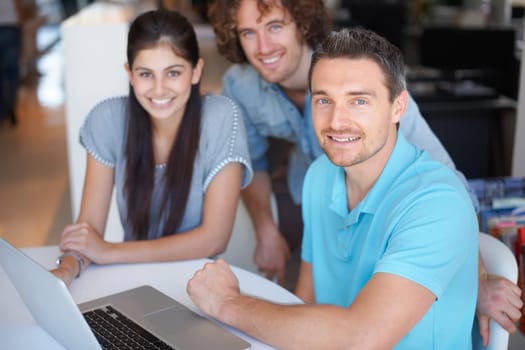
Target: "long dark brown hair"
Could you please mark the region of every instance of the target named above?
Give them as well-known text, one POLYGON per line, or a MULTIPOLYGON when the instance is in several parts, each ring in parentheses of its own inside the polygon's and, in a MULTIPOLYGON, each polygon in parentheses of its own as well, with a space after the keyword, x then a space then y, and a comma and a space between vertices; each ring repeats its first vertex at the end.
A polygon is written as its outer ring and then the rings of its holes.
MULTIPOLYGON (((169 156, 163 181, 164 193, 159 208, 159 218, 150 218, 151 201, 154 188, 155 168, 152 127, 149 114, 139 103, 130 84, 128 114, 129 118, 125 150, 126 162, 126 178, 124 187, 127 203, 127 219, 131 226, 133 239, 146 239, 150 225, 150 220, 165 220, 162 236, 175 233, 183 218, 192 178, 194 162, 199 142, 201 113, 200 83, 192 85, 189 99, 169 156)), ((177 12, 165 10, 156 10, 141 14, 131 24, 128 35, 127 54, 128 63, 131 70, 135 58, 141 50, 152 48, 160 44, 169 43, 174 53, 190 62, 194 68, 199 61, 199 51, 195 32, 190 22, 183 16, 177 12)))

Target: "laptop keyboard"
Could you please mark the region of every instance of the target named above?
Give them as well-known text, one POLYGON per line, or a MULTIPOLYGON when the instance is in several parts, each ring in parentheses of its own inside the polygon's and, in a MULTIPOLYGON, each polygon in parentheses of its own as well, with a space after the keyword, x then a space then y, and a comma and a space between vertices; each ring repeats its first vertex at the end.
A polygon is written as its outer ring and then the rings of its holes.
POLYGON ((97 339, 103 349, 116 349, 114 350, 127 349, 137 350, 146 349, 159 349, 161 350, 174 349, 164 342, 118 311, 113 307, 108 305, 94 310, 88 311, 83 314, 88 324, 91 328, 97 339))

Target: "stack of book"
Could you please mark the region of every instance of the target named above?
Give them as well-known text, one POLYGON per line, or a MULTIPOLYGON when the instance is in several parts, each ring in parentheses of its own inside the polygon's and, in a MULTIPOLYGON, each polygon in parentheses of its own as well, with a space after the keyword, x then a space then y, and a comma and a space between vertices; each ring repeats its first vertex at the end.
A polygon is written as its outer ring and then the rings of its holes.
MULTIPOLYGON (((475 192, 480 204, 479 218, 480 230, 489 233, 498 238, 509 247, 516 257, 519 266, 518 281, 518 285, 525 291, 525 178, 505 177, 499 178, 477 179, 468 180, 472 190, 475 192)), ((521 332, 525 333, 525 306, 522 310, 522 316, 518 323, 518 326, 521 332)), ((525 303, 525 293, 523 295, 525 303)))
POLYGON ((518 255, 516 251, 516 240, 518 228, 525 227, 525 178, 507 177, 500 177, 498 178, 474 179, 468 181, 470 186, 477 196, 480 206, 479 217, 480 231, 489 233, 495 236, 501 240, 506 244, 518 255))

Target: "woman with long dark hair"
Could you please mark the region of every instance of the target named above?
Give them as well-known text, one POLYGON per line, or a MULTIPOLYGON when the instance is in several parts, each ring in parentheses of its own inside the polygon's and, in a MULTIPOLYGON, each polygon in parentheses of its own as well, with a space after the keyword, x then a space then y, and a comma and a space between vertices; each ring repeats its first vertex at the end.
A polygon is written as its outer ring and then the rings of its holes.
POLYGON ((242 117, 236 106, 230 99, 220 96, 209 96, 201 100, 199 85, 204 63, 200 56, 194 29, 185 17, 174 11, 157 10, 142 14, 133 21, 129 29, 126 68, 130 82, 129 96, 107 99, 95 107, 88 115, 80 131, 80 140, 87 152, 87 166, 80 212, 77 222, 64 228, 59 246, 64 253, 58 260, 60 265, 53 272, 69 284, 91 262, 99 264, 135 262, 170 261, 215 256, 226 248, 231 232, 241 188, 248 184, 252 175, 242 117), (114 186, 121 220, 125 231, 124 242, 112 243, 104 240, 103 236, 112 193, 114 186))

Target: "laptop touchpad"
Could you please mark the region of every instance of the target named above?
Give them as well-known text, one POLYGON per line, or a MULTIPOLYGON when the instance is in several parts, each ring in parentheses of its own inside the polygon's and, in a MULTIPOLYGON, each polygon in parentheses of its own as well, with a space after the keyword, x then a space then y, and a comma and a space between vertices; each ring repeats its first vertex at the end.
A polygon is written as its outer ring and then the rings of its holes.
POLYGON ((222 349, 229 350, 239 348, 249 348, 249 344, 207 319, 189 310, 174 307, 153 313, 145 316, 145 320, 152 325, 154 329, 158 331, 160 335, 169 339, 179 348, 185 350, 190 349, 201 350, 210 349, 217 350, 222 349))

